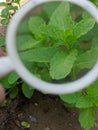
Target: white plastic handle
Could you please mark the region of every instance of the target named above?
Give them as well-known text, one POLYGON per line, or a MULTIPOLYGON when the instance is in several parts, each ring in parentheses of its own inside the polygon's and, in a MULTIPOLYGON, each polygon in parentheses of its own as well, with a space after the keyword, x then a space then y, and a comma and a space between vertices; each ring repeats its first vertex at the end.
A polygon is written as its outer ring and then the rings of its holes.
POLYGON ((0 60, 0 78, 1 78, 11 72, 13 69, 12 63, 9 57, 7 56, 5 57, 1 57, 0 60))
POLYGON ((48 2, 59 1, 70 2, 77 5, 81 7, 90 13, 95 19, 98 24, 98 11, 95 5, 90 2, 87 0, 31 0, 20 9, 13 17, 10 23, 8 28, 6 40, 7 44, 7 48, 9 56, 10 57, 16 71, 21 77, 24 81, 25 81, 31 86, 41 91, 52 94, 62 94, 75 92, 82 89, 86 87, 94 81, 98 76, 98 60, 97 62, 93 69, 88 73, 80 79, 73 82, 62 84, 54 84, 43 81, 40 79, 39 79, 30 73, 25 67, 21 61, 19 57, 17 52, 15 42, 16 44, 16 35, 17 29, 20 23, 24 17, 29 12, 34 8, 39 5, 48 2))

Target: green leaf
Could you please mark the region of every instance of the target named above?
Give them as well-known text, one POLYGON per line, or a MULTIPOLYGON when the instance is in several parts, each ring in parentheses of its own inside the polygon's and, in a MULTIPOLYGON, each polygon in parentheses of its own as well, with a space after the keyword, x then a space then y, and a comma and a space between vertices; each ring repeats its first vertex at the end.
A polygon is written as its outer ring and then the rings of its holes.
POLYGON ((6 2, 0 2, 0 6, 6 6, 6 2))
POLYGON ((80 111, 79 120, 79 121, 81 125, 84 129, 85 130, 89 130, 94 126, 95 116, 95 109, 93 108, 89 108, 87 109, 83 109, 80 111))
POLYGON ((94 48, 92 48, 92 49, 87 51, 79 56, 77 59, 76 64, 75 62, 76 67, 78 67, 80 69, 88 68, 89 69, 93 67, 97 61, 98 57, 98 47, 94 48))
POLYGON ((65 44, 68 48, 69 49, 73 48, 73 44, 74 45, 76 41, 76 37, 73 35, 73 31, 71 29, 67 29, 64 34, 63 40, 65 44))
POLYGON ((63 40, 64 34, 64 32, 60 29, 57 27, 53 25, 49 25, 41 27, 43 29, 41 29, 44 34, 47 36, 45 37, 52 38, 54 40, 63 40))
POLYGON ((94 106, 98 108, 98 95, 97 97, 93 97, 93 100, 94 106))
POLYGON ((70 8, 69 3, 63 2, 56 8, 56 9, 52 15, 49 23, 51 25, 57 26, 59 28, 64 31, 66 31, 66 29, 70 29, 73 28, 74 22, 72 19, 71 15, 70 14, 70 8))
POLYGON ((82 94, 80 93, 82 92, 75 92, 77 93, 70 94, 60 95, 61 100, 63 100, 63 102, 70 104, 75 104, 77 102, 78 98, 80 98, 82 94))
POLYGON ((51 58, 50 67, 50 74, 53 79, 63 79, 64 78, 71 72, 72 68, 77 56, 77 51, 75 50, 73 50, 68 53, 64 52, 66 51, 60 50, 53 56, 52 60, 51 58))
POLYGON ((0 47, 4 45, 5 45, 5 37, 0 37, 0 47))
POLYGON ((44 13, 45 12, 48 16, 50 18, 52 14, 58 6, 60 3, 58 2, 50 2, 46 4, 43 6, 44 13))
MULTIPOLYGON (((98 32, 98 25, 96 23, 95 26, 88 32, 84 35, 79 38, 79 42, 81 42, 79 43, 87 41, 88 42, 92 41, 93 42, 93 39, 95 39, 95 35, 97 38, 98 32)), ((93 43, 92 44, 91 42, 91 47, 92 45, 93 43)))
POLYGON ((16 97, 18 94, 18 87, 16 86, 17 87, 13 87, 13 88, 9 94, 9 97, 12 99, 16 98, 16 97))
POLYGON ((8 80, 8 76, 4 77, 4 78, 0 80, 0 82, 4 87, 6 89, 12 88, 13 86, 9 84, 8 80))
POLYGON ((17 83, 17 81, 19 78, 19 76, 14 72, 9 75, 8 80, 9 84, 14 84, 16 81, 17 83))
POLYGON ((30 128, 30 124, 28 122, 24 121, 22 121, 21 124, 23 127, 27 129, 30 128))
POLYGON ((8 8, 4 8, 1 13, 1 17, 3 17, 8 18, 8 17, 10 13, 8 8))
POLYGON ((40 17, 36 17, 38 16, 34 17, 31 17, 29 20, 29 29, 32 33, 33 35, 34 33, 35 37, 40 38, 42 38, 41 27, 42 25, 46 25, 45 24, 44 20, 40 17))
POLYGON ((89 86, 86 90, 87 94, 91 97, 98 97, 98 81, 97 79, 94 83, 89 86))
MULTIPOLYGON (((39 77, 43 80, 48 82, 52 82, 51 76, 50 76, 48 68, 45 68, 45 65, 44 67, 42 66, 43 67, 40 72, 38 69, 38 73, 41 75, 39 77)), ((39 67, 41 67, 42 63, 41 64, 39 67)))
POLYGON ((91 98, 88 96, 84 96, 80 97, 77 101, 77 102, 75 106, 78 108, 89 108, 94 106, 94 105, 91 98))
POLYGON ((50 41, 57 40, 55 41, 60 41, 69 48, 71 48, 76 39, 75 38, 74 36, 73 38, 73 34, 72 30, 68 29, 65 31, 62 30, 56 26, 52 25, 49 25, 42 27, 42 31, 45 35, 47 37, 50 39, 52 40, 50 41))
POLYGON ((95 24, 95 20, 92 18, 86 18, 88 19, 84 19, 77 23, 73 30, 74 36, 78 38, 82 36, 83 35, 84 35, 88 32, 93 28, 95 24))
POLYGON ((9 11, 11 10, 15 11, 18 10, 18 6, 9 5, 11 6, 8 7, 9 11))
POLYGON ((98 33, 96 32, 92 32, 97 34, 97 36, 93 37, 91 47, 91 49, 98 47, 98 33))
POLYGON ((22 35, 17 37, 17 49, 20 51, 27 50, 35 47, 42 42, 42 40, 38 40, 40 41, 34 39, 31 35, 25 34, 27 35, 22 35))
POLYGON ((19 0, 14 0, 15 3, 19 3, 21 1, 19 0))
POLYGON ((24 34, 22 35, 29 34, 30 34, 29 25, 28 24, 28 20, 25 20, 21 22, 19 26, 17 31, 19 35, 20 34, 24 34))
POLYGON ((7 25, 9 23, 9 19, 2 19, 1 22, 2 25, 7 25))
POLYGON ((53 56, 57 51, 59 49, 52 47, 41 47, 43 48, 32 49, 34 50, 29 50, 25 52, 22 52, 20 55, 23 60, 26 61, 33 62, 31 61, 38 62, 50 62, 50 61, 53 56))
POLYGON ((87 11, 83 11, 82 16, 83 19, 92 18, 92 17, 87 11))
POLYGON ((23 83, 22 86, 22 91, 25 97, 29 99, 31 98, 34 92, 34 89, 30 88, 30 86, 29 86, 25 83, 23 83))

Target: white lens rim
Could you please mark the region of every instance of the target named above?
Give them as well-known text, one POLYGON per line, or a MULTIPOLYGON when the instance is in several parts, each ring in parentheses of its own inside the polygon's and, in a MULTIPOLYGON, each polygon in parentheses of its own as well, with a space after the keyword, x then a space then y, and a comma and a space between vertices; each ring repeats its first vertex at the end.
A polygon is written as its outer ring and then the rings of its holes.
POLYGON ((79 79, 75 81, 69 83, 59 84, 55 84, 46 82, 36 77, 29 72, 20 59, 17 51, 16 48, 15 42, 17 29, 21 21, 28 12, 32 9, 39 5, 47 2, 60 1, 69 2, 77 5, 81 7, 90 13, 95 19, 98 24, 98 11, 95 5, 90 2, 87 0, 81 0, 83 1, 77 0, 31 0, 26 4, 18 11, 17 12, 13 17, 8 27, 6 38, 6 44, 8 55, 9 56, 11 60, 15 71, 19 74, 21 78, 31 86, 36 89, 43 92, 51 94, 66 94, 75 92, 80 90, 83 89, 89 85, 94 81, 97 79, 98 75, 98 61, 91 71, 89 71, 86 75, 79 79))

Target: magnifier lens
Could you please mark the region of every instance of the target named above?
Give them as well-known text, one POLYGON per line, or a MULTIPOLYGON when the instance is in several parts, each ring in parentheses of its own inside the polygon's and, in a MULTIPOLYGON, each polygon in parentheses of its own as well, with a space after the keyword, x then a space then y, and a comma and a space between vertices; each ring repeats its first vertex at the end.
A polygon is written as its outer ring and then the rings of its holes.
POLYGON ((91 15, 81 8, 73 4, 71 4, 67 2, 50 2, 46 3, 36 7, 29 12, 28 13, 21 22, 17 30, 16 42, 17 50, 22 61, 25 66, 32 74, 41 79, 48 82, 55 83, 64 83, 73 81, 81 77, 87 73, 96 64, 98 56, 98 47, 97 43, 98 39, 98 28, 96 23, 94 19, 91 15))

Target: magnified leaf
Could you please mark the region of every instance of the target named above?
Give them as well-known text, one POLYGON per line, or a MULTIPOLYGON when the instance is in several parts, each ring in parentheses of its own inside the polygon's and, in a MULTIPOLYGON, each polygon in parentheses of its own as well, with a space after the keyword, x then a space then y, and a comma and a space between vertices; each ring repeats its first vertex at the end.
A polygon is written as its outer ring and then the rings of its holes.
POLYGON ((77 56, 77 51, 75 50, 73 50, 68 53, 64 52, 66 51, 60 50, 53 56, 52 60, 51 58, 50 67, 50 75, 51 75, 53 79, 62 79, 66 77, 71 71, 72 68, 77 56))
POLYGON ((88 32, 93 28, 95 24, 95 20, 92 18, 89 18, 81 20, 79 23, 78 22, 74 28, 73 32, 75 37, 79 38, 80 36, 84 35, 88 32))
POLYGON ((97 61, 98 55, 98 47, 94 48, 92 48, 92 49, 87 51, 79 56, 77 59, 76 63, 76 67, 78 67, 80 69, 88 68, 89 69, 93 67, 97 61))
POLYGON ((69 3, 63 2, 56 8, 56 9, 52 15, 49 23, 50 25, 54 25, 58 27, 62 30, 65 31, 66 29, 73 28, 74 22, 71 17, 70 12, 70 8, 69 3), (62 12, 63 9, 63 14, 62 12))
POLYGON ((34 39, 32 35, 26 34, 24 35, 17 36, 17 40, 16 38, 17 42, 17 47, 18 51, 21 51, 31 49, 35 47, 38 47, 36 46, 42 42, 42 40, 38 40, 34 39))
POLYGON ((39 48, 26 51, 21 53, 20 55, 22 59, 27 61, 31 62, 35 61, 33 62, 50 62, 51 59, 57 51, 58 49, 54 47, 41 47, 43 48, 39 48))
POLYGON ((45 21, 40 17, 36 16, 35 17, 31 17, 29 21, 29 29, 32 33, 33 35, 34 33, 35 37, 39 38, 42 37, 42 32, 40 27, 43 25, 45 25, 45 21))

